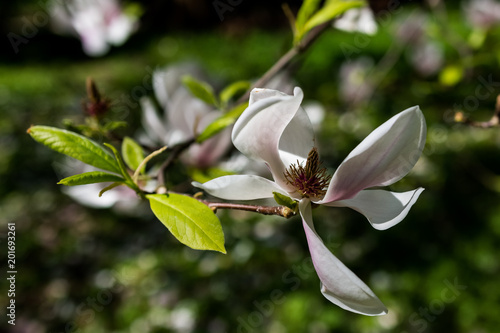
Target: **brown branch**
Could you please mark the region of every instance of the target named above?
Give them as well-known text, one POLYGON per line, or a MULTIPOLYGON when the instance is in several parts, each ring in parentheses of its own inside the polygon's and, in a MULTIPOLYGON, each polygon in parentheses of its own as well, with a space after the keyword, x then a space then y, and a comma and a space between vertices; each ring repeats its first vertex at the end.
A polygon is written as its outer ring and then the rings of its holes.
POLYGON ((284 68, 292 61, 294 57, 306 51, 313 43, 327 28, 331 27, 331 20, 312 29, 302 41, 297 45, 293 47, 278 60, 265 74, 250 87, 244 95, 239 98, 236 104, 240 104, 249 99, 252 89, 262 87, 266 84, 279 72, 284 68))
POLYGON ((267 206, 251 205, 228 203, 211 202, 204 200, 197 199, 201 202, 205 204, 214 211, 215 214, 217 209, 225 209, 240 210, 254 212, 265 215, 275 215, 284 217, 289 218, 296 215, 296 212, 290 208, 283 206, 267 206))
POLYGON ((455 115, 455 121, 472 127, 483 128, 487 128, 498 127, 500 123, 500 93, 496 100, 496 104, 494 113, 491 119, 487 121, 481 122, 474 121, 472 120, 462 112, 457 112, 455 115))

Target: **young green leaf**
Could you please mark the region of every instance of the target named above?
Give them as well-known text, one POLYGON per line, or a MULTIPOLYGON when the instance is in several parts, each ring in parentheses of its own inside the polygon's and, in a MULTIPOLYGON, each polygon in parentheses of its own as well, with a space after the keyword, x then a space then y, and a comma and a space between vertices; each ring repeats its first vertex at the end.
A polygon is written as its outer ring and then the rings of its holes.
MULTIPOLYGON (((127 166, 131 168, 132 170, 136 170, 144 159, 145 158, 142 147, 135 141, 129 137, 125 137, 122 143, 121 150, 122 155, 125 162, 127 166)), ((140 172, 143 173, 144 171, 144 167, 140 172)))
POLYGON ((58 152, 79 160, 85 163, 96 167, 102 169, 118 173, 120 173, 120 169, 116 161, 110 153, 106 149, 87 137, 66 130, 44 126, 33 126, 28 129, 28 132, 34 140, 58 152))
POLYGON ((155 215, 169 230, 180 242, 194 249, 220 251, 218 252, 226 253, 224 245, 224 236, 220 222, 217 217, 209 207, 195 199, 184 195, 170 193, 167 195, 154 194, 145 196, 150 202, 151 209, 155 215))
POLYGON ((123 160, 123 159, 115 147, 110 144, 106 143, 104 145, 110 149, 111 149, 114 155, 120 170, 119 173, 124 177, 125 181, 124 183, 138 193, 140 192, 140 190, 136 183, 132 180, 132 178, 128 172, 128 171, 123 160))
POLYGON ((252 84, 248 81, 237 81, 224 88, 220 93, 220 100, 222 105, 225 106, 230 100, 238 95, 243 93, 249 89, 251 85, 252 84))
POLYGON ((249 103, 244 103, 237 106, 230 111, 224 114, 215 120, 205 128, 205 129, 196 139, 197 143, 201 143, 206 140, 217 134, 223 130, 228 126, 232 125, 238 118, 241 114, 247 107, 249 103))
POLYGON ((282 194, 278 192, 273 192, 273 195, 275 200, 279 205, 287 207, 295 211, 297 208, 297 202, 292 199, 289 197, 282 194))
POLYGON ((353 8, 360 7, 366 5, 366 1, 358 1, 354 0, 350 1, 338 0, 331 0, 326 2, 324 6, 311 17, 306 23, 304 27, 304 34, 319 25, 329 21, 342 14, 348 10, 353 8))
POLYGON ((70 186, 91 184, 95 183, 108 182, 123 182, 125 181, 122 177, 104 172, 98 171, 94 171, 92 172, 88 172, 68 177, 61 180, 57 183, 60 184, 70 186))
POLYGON ((317 11, 319 6, 321 2, 320 0, 305 0, 299 10, 297 14, 297 17, 295 23, 297 33, 303 31, 304 26, 309 18, 317 11))
POLYGON ((208 83, 198 80, 188 75, 182 78, 182 82, 188 89, 193 96, 201 100, 210 105, 217 106, 217 101, 212 88, 208 83))
POLYGON ((188 173, 190 177, 192 180, 200 183, 204 183, 213 179, 224 176, 230 175, 234 175, 234 173, 229 171, 218 168, 212 168, 214 167, 206 169, 192 168, 188 169, 188 173))

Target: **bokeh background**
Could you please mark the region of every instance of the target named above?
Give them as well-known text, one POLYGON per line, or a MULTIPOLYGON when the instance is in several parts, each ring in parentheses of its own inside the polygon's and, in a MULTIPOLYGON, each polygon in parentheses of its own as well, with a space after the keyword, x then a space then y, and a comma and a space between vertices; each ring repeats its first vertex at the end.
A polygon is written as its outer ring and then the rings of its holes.
MULTIPOLYGON (((403 192, 420 186, 426 189, 403 222, 384 232, 374 230, 361 215, 348 209, 320 208, 313 212, 317 228, 330 250, 370 286, 390 310, 387 316, 367 317, 347 312, 329 303, 319 292, 319 281, 312 267, 299 217, 288 220, 240 212, 219 212, 225 234, 227 254, 191 250, 179 243, 142 203, 131 209, 86 207, 62 192, 59 182, 65 158, 33 141, 25 131, 32 124, 63 127, 69 118, 73 123, 83 123, 81 102, 85 97, 85 79, 91 75, 106 96, 118 104, 130 102, 127 108, 116 108, 109 116, 130 123, 117 133, 134 136, 140 126, 139 95, 153 93, 144 82, 150 82, 152 69, 190 60, 201 65, 219 88, 238 80, 256 80, 289 48, 293 37, 279 2, 240 1, 220 19, 211 1, 135 1, 126 8, 138 16, 138 28, 123 44, 96 58, 86 55, 77 36, 56 34, 49 23, 37 25, 31 33, 26 27, 43 9, 42 2, 25 0, 1 4, 2 50, 0 56, 0 203, 2 276, 0 299, 2 317, 0 326, 12 332, 277 332, 496 332, 500 326, 500 265, 500 128, 475 128, 455 121, 457 112, 476 121, 490 120, 500 88, 500 3, 496 1, 407 1, 398 10, 381 0, 371 3, 379 15, 378 31, 374 36, 328 29, 309 50, 294 61, 288 70, 295 83, 304 89, 306 99, 322 105, 325 117, 317 130, 318 148, 326 166, 334 169, 365 136, 391 116, 411 106, 420 105, 428 124, 427 145, 419 162, 409 175, 389 188, 403 192), (6 324, 6 222, 15 222, 17 240, 16 327, 6 324), (30 34, 15 53, 8 33, 30 34)), ((293 1, 288 4, 295 13, 301 1, 293 1)), ((182 165, 175 166, 182 176, 182 165)))

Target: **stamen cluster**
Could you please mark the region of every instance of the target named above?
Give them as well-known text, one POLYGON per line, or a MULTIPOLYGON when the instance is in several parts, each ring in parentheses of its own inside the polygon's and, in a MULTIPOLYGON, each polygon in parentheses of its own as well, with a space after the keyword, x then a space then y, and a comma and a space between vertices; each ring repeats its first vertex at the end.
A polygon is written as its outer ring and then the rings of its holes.
POLYGON ((293 186, 303 197, 310 198, 322 198, 326 193, 331 177, 327 172, 326 168, 322 168, 317 150, 315 147, 309 152, 305 167, 298 160, 296 164, 291 164, 288 170, 285 171, 284 175, 287 183, 293 186))

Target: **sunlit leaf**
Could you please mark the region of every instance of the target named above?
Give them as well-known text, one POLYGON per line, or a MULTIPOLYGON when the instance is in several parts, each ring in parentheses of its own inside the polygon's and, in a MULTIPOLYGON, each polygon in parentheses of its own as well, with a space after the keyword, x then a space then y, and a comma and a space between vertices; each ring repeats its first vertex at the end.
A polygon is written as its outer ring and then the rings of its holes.
POLYGON ((103 147, 87 137, 66 130, 45 126, 33 126, 28 129, 28 133, 37 141, 50 148, 58 152, 66 155, 98 168, 118 173, 120 173, 120 168, 118 164, 111 154, 103 147))
POLYGON ((441 71, 439 75, 439 79, 440 83, 446 86, 453 86, 460 82, 462 80, 463 76, 464 69, 460 66, 454 65, 448 65, 441 71))
POLYGON ((309 18, 316 12, 321 2, 320 0, 304 0, 297 14, 297 17, 295 22, 296 26, 296 31, 303 31, 304 26, 309 18))
POLYGON ((287 207, 293 210, 296 210, 298 206, 296 201, 287 196, 277 192, 273 192, 274 198, 275 200, 279 205, 287 207))
POLYGON ((200 143, 219 133, 227 127, 233 124, 247 107, 249 103, 245 103, 237 106, 230 111, 216 119, 216 120, 206 127, 204 131, 197 137, 196 142, 200 143))
POLYGON ((125 180, 125 184, 127 185, 138 193, 140 192, 140 190, 137 185, 132 179, 132 178, 128 172, 128 171, 122 157, 116 148, 110 144, 105 143, 104 145, 110 149, 111 149, 113 153, 115 156, 115 160, 116 160, 119 167, 120 172, 119 173, 123 176, 125 180))
POLYGON ((211 86, 207 83, 196 79, 190 76, 184 76, 182 79, 183 84, 185 85, 193 96, 201 100, 210 105, 217 106, 217 101, 213 90, 211 86))
POLYGON ((88 172, 68 177, 63 179, 57 183, 68 186, 83 185, 96 183, 107 182, 123 182, 124 180, 122 177, 104 172, 98 171, 94 171, 92 172, 88 172))
POLYGON ((329 21, 342 14, 348 10, 353 8, 360 7, 366 5, 366 1, 354 1, 332 0, 326 2, 324 6, 319 10, 305 23, 304 28, 304 34, 319 25, 329 21))
POLYGON ((238 95, 243 93, 249 89, 251 85, 251 83, 247 81, 238 81, 231 84, 222 90, 220 94, 220 100, 222 104, 222 105, 226 105, 230 100, 238 95))
POLYGON ((217 217, 209 207, 195 199, 184 195, 170 193, 167 195, 154 194, 145 196, 150 201, 151 209, 155 215, 169 230, 180 242, 194 249, 220 251, 218 252, 226 253, 224 245, 224 236, 220 222, 217 217))
MULTIPOLYGON (((129 137, 125 137, 122 143, 121 150, 122 155, 125 162, 127 166, 131 168, 132 170, 136 170, 144 159, 145 158, 143 150, 141 146, 135 141, 129 137)), ((142 168, 141 172, 144 172, 144 168, 142 168)))
POLYGON ((197 182, 204 183, 213 179, 220 177, 229 175, 233 175, 234 173, 229 171, 218 168, 210 168, 202 170, 197 168, 192 168, 188 170, 189 175, 192 180, 197 182))

